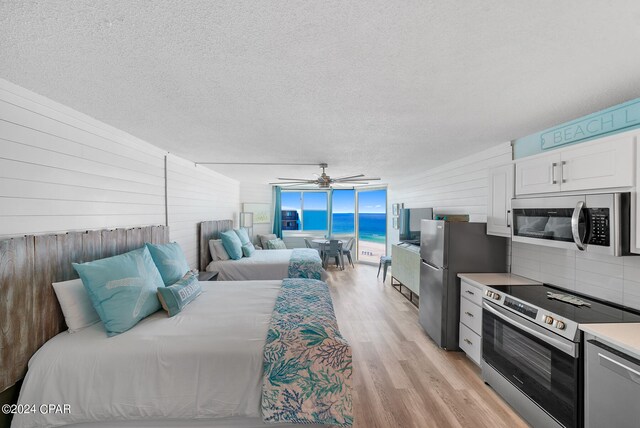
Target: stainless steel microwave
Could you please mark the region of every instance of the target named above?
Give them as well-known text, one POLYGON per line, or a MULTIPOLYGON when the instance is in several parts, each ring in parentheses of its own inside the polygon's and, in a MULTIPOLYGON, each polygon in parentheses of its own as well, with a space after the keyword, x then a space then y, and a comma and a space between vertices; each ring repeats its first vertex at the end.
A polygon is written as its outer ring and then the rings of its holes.
POLYGON ((512 199, 513 224, 512 229, 512 241, 617 256, 629 254, 630 193, 607 193, 572 196, 561 196, 512 199))

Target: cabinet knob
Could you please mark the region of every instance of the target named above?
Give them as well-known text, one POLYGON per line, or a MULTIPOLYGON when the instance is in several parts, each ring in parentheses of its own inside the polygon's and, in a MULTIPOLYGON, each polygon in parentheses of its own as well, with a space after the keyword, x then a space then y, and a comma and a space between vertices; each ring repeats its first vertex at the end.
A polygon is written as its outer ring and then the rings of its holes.
POLYGON ((470 341, 471 340, 465 338, 464 341, 465 342, 470 345, 474 344, 470 341))
POLYGON ((465 314, 470 317, 474 317, 475 316, 471 313, 467 311, 465 311, 465 314))
POLYGON ((472 295, 476 294, 475 293, 469 290, 465 290, 466 293, 472 295))

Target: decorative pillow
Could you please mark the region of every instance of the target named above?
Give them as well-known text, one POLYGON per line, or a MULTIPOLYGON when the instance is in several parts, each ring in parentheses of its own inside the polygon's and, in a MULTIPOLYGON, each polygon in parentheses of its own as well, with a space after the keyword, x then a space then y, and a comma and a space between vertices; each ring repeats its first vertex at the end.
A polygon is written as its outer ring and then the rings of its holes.
POLYGON ((268 249, 287 249, 286 245, 285 244, 281 239, 277 238, 278 239, 268 240, 267 245, 268 249))
POLYGON ((197 276, 189 271, 183 278, 171 286, 165 287, 159 287, 157 291, 158 297, 164 310, 168 312, 170 318, 177 314, 189 303, 201 294, 202 290, 197 276))
POLYGON ((248 243, 248 244, 242 246, 242 251, 244 256, 246 257, 250 257, 256 250, 253 244, 252 243, 248 243))
POLYGON ((248 244, 252 242, 251 241, 248 234, 247 229, 243 228, 239 228, 241 229, 234 229, 234 231, 238 236, 243 246, 248 244))
POLYGON ((161 306, 156 295, 157 288, 164 286, 163 280, 146 246, 127 253, 112 257, 81 264, 73 263, 74 268, 80 276, 94 308, 104 324, 108 336, 113 336, 128 330, 134 326, 141 320, 160 309, 161 306))
POLYGON ((92 305, 91 301, 88 294, 83 285, 82 279, 76 279, 52 284, 67 324, 69 333, 74 333, 83 329, 100 321, 98 314, 92 305))
POLYGON ((274 234, 267 234, 263 235, 258 235, 261 245, 263 249, 268 249, 268 241, 271 240, 278 239, 276 235, 274 234))
POLYGON ((242 244, 237 234, 232 230, 223 232, 220 234, 222 241, 224 247, 231 259, 238 260, 242 258, 242 244))
POLYGON ((180 280, 190 269, 183 252, 179 244, 175 242, 171 243, 157 245, 148 243, 145 244, 164 282, 164 285, 171 285, 180 280))
POLYGON ((218 260, 216 252, 216 249, 214 244, 215 240, 209 240, 209 244, 208 242, 211 259, 213 261, 214 261, 218 260))
POLYGON ((215 250, 216 259, 211 258, 213 259, 211 260, 220 260, 224 261, 230 259, 229 255, 226 250, 221 239, 218 239, 213 241, 215 250))

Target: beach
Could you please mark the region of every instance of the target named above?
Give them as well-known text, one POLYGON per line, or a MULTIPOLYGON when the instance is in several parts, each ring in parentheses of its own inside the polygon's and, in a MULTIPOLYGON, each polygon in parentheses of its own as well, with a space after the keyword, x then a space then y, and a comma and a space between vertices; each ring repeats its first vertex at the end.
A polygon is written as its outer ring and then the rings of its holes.
POLYGON ((358 243, 358 257, 359 261, 379 263, 381 256, 385 255, 386 251, 386 247, 385 243, 375 242, 364 240, 360 240, 358 243))

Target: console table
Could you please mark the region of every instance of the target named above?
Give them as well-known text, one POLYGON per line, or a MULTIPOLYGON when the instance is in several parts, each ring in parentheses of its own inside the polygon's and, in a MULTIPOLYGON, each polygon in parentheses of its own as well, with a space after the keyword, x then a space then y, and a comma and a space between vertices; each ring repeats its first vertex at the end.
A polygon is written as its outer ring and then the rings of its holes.
POLYGON ((392 286, 402 293, 403 286, 409 290, 409 297, 404 294, 413 304, 417 306, 416 297, 419 298, 420 278, 420 246, 409 244, 392 245, 392 271, 391 282, 392 286))

